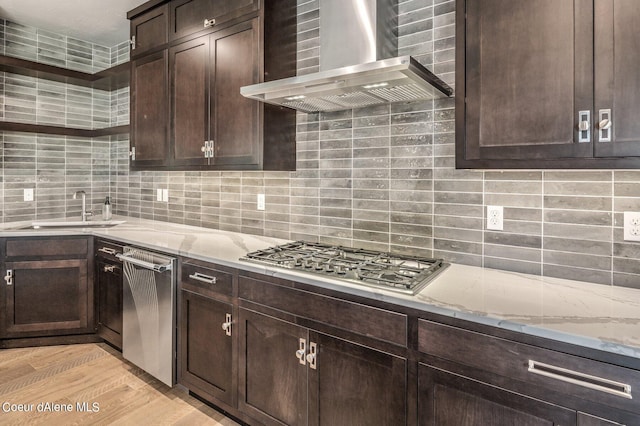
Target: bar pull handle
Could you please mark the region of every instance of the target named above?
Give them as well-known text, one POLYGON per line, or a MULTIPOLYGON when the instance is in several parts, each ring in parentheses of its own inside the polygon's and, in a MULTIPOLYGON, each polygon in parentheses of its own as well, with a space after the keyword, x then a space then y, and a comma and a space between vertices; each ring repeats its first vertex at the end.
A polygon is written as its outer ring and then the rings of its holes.
POLYGON ((98 252, 100 252, 115 256, 117 253, 118 252, 114 249, 107 247, 101 247, 102 248, 98 249, 98 252))
POLYGON ((117 254, 116 257, 120 260, 124 262, 128 263, 147 269, 157 272, 161 273, 172 270, 172 263, 162 264, 157 264, 150 262, 141 260, 122 254, 117 254))
POLYGON ((190 275, 189 274, 189 278, 202 282, 209 284, 216 284, 217 280, 217 278, 202 274, 198 272, 195 273, 190 275))
POLYGON ((529 360, 528 367, 528 371, 532 373, 595 390, 625 398, 632 399, 632 391, 630 385, 599 377, 539 362, 533 360, 529 360))

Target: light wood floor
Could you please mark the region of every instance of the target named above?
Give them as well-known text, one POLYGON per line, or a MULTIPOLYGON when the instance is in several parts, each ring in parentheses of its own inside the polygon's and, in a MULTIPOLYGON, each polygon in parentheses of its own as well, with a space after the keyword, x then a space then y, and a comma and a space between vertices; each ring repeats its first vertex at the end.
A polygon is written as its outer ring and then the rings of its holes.
POLYGON ((237 424, 201 402, 191 397, 180 387, 170 388, 156 380, 140 369, 123 360, 119 352, 104 344, 74 345, 0 350, 0 425, 15 425, 37 424, 56 425, 103 425, 107 424, 130 425, 189 425, 237 426, 237 424), (64 413, 37 411, 46 404, 71 404, 73 411, 64 413), (95 412, 78 412, 78 404, 92 407, 95 402, 99 410, 95 412), (22 404, 34 409, 29 412, 12 411, 11 404, 22 404))

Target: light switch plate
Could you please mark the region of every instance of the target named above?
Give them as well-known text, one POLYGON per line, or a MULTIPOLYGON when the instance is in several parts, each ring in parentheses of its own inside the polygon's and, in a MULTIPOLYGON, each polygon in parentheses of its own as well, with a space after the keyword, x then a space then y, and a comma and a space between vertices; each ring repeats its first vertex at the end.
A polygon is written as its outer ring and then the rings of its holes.
POLYGON ((163 190, 161 188, 157 188, 156 195, 156 200, 159 202, 161 202, 163 197, 163 190))
POLYGON ((262 211, 266 210, 265 209, 265 194, 257 194, 257 210, 262 211))
POLYGON ((23 194, 23 198, 25 202, 35 201, 34 200, 34 192, 33 188, 25 188, 23 194))
POLYGON ((168 189, 162 189, 162 201, 164 202, 168 202, 169 200, 169 196, 168 189))

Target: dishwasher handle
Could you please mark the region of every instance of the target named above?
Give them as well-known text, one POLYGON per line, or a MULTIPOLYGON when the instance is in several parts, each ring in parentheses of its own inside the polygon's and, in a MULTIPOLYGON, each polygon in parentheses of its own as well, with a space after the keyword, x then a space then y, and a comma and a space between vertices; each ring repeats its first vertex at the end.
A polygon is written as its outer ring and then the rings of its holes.
POLYGON ((116 257, 120 260, 124 262, 130 263, 134 265, 160 273, 172 270, 172 265, 170 261, 168 264, 158 264, 138 259, 128 256, 125 254, 117 254, 116 257))

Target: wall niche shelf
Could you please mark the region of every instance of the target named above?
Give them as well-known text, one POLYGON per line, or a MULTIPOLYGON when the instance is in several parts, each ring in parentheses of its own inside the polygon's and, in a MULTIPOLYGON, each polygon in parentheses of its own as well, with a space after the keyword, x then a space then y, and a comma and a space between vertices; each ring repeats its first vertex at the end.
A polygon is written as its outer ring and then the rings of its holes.
MULTIPOLYGON (((84 87, 108 91, 118 90, 129 86, 130 78, 130 71, 129 62, 124 63, 93 74, 71 70, 59 67, 4 55, 0 55, 0 72, 5 72, 84 87)), ((124 125, 95 129, 84 129, 50 125, 25 123, 6 121, 0 121, 0 131, 31 133, 36 133, 89 138, 118 135, 129 133, 129 125, 124 125)))

